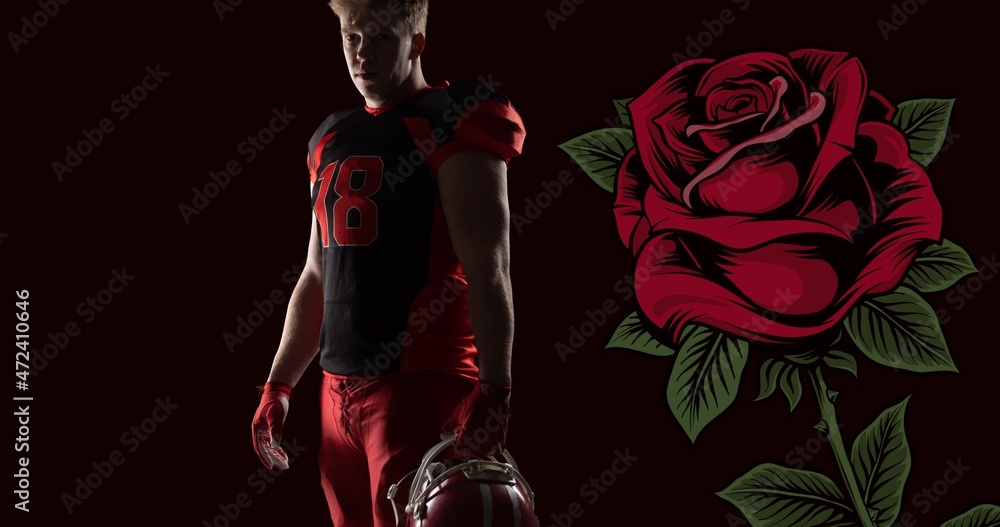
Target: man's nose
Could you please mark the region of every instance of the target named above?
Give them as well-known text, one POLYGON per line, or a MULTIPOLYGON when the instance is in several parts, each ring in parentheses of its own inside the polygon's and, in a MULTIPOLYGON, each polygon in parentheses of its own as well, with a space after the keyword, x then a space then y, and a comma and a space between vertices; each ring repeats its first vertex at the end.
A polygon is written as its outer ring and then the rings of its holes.
POLYGON ((362 37, 360 42, 356 50, 356 57, 358 61, 363 61, 370 60, 374 57, 371 44, 372 40, 366 37, 362 37))

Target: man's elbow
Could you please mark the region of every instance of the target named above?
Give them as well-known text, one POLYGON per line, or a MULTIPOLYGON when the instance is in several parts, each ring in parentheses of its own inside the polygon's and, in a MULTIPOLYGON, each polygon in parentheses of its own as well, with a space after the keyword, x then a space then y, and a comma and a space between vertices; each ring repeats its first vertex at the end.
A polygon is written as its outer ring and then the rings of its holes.
POLYGON ((510 260, 507 255, 499 251, 490 252, 485 250, 478 258, 466 258, 463 262, 463 268, 466 278, 470 285, 477 284, 492 286, 510 284, 510 260))
POLYGON ((301 293, 322 293, 322 270, 318 266, 308 265, 302 270, 295 287, 295 291, 301 293))

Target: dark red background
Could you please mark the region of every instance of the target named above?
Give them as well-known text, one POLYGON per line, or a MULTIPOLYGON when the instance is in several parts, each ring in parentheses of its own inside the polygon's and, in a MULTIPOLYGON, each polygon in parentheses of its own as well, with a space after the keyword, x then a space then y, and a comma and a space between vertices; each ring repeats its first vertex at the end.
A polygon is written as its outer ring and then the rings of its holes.
MULTIPOLYGON (((220 21, 210 0, 195 2, 69 2, 17 53, 4 49, 7 138, 0 247, 8 311, 14 311, 12 290, 29 289, 34 352, 71 321, 82 330, 31 382, 31 513, 14 512, 19 525, 202 525, 244 491, 253 501, 231 525, 329 525, 316 467, 318 369, 311 371, 294 394, 286 435, 307 448, 261 495, 246 480, 260 467, 249 441, 249 425, 281 331, 284 305, 231 354, 221 338, 275 289, 291 292, 281 276, 304 258, 310 218, 303 153, 314 128, 330 111, 362 103, 342 65, 337 20, 322 1, 288 3, 243 1, 220 21), (69 516, 60 499, 121 444, 121 434, 151 415, 159 397, 181 406, 69 516), (116 129, 60 184, 49 165, 107 116, 116 129), (233 158, 244 170, 187 226, 177 209, 233 158), (272 109, 285 107, 297 117, 252 163, 236 152, 237 145, 268 122, 272 109), (108 106, 159 63, 170 75, 122 122, 108 106), (88 324, 75 307, 107 285, 113 270, 123 267, 137 278, 88 324)), ((616 236, 610 209, 611 195, 587 180, 555 145, 598 127, 615 115, 609 99, 635 95, 666 71, 674 59, 723 9, 739 9, 729 0, 685 4, 654 12, 642 2, 584 1, 553 30, 544 12, 559 9, 559 1, 473 3, 433 1, 423 68, 429 82, 492 75, 523 116, 528 133, 523 155, 510 164, 511 210, 517 214, 565 169, 576 178, 533 222, 511 238, 517 323, 514 371, 516 387, 510 445, 537 494, 537 512, 546 526, 577 501, 584 512, 572 525, 674 524, 724 526, 736 521, 737 510, 713 494, 760 462, 788 463, 797 447, 816 446, 818 413, 810 392, 792 414, 780 396, 756 404, 758 356, 751 357, 736 403, 691 445, 667 409, 664 394, 672 360, 602 349, 618 320, 633 308, 613 287, 632 267, 616 236), (553 348, 609 297, 621 307, 564 365, 553 348), (579 489, 626 450, 639 459, 591 504, 579 489)), ((751 1, 707 48, 705 56, 811 47, 849 51, 861 57, 872 86, 894 101, 925 97, 958 98, 951 123, 956 140, 929 169, 945 211, 945 234, 979 261, 997 254, 995 188, 995 93, 987 78, 996 64, 987 46, 996 14, 964 2, 926 1, 886 42, 876 24, 903 1, 812 3, 751 1)), ((897 374, 862 359, 861 382, 831 374, 845 433, 851 438, 883 409, 912 394, 905 423, 914 460, 903 506, 919 525, 935 525, 986 500, 998 501, 994 475, 1000 468, 994 445, 997 283, 989 282, 960 308, 940 293, 931 302, 950 313, 944 331, 961 374, 897 374), (924 513, 912 497, 944 477, 948 461, 959 460, 972 468, 924 513)), ((6 3, 0 28, 14 32, 40 8, 34 0, 6 3)), ((835 475, 830 449, 824 444, 805 467, 835 475)))

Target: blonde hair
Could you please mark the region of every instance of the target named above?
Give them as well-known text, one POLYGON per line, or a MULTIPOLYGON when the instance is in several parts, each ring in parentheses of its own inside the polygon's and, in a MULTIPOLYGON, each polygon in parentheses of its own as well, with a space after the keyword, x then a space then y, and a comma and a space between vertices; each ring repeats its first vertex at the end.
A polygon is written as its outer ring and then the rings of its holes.
POLYGON ((377 20, 382 20, 387 14, 397 17, 398 23, 412 34, 426 34, 426 28, 428 12, 428 0, 329 0, 329 6, 342 21, 346 17, 355 19, 360 11, 368 11, 374 14, 377 20))

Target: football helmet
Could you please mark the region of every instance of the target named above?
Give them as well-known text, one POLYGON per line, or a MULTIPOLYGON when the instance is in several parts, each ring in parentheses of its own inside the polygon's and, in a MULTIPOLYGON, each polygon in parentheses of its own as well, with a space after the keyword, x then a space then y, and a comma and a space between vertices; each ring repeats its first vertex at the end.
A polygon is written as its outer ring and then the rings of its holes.
POLYGON ((504 463, 493 459, 454 459, 443 462, 434 461, 455 443, 457 434, 451 434, 426 452, 419 467, 389 488, 388 497, 393 506, 397 527, 471 527, 479 525, 497 527, 539 527, 539 522, 534 512, 534 494, 507 450, 503 451, 504 463), (411 477, 407 502, 403 502, 399 490, 405 488, 404 482, 411 477))

